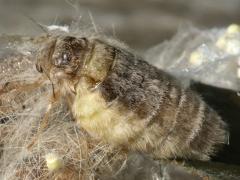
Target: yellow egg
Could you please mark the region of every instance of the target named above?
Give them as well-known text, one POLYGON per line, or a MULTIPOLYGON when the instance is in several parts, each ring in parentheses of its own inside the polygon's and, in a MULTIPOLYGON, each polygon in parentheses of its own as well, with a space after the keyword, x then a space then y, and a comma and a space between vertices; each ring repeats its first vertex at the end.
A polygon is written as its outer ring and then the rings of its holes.
POLYGON ((223 50, 225 49, 227 42, 225 36, 221 36, 217 41, 215 45, 220 49, 223 50))
POLYGON ((61 158, 55 153, 50 153, 46 155, 45 158, 47 166, 50 171, 54 171, 59 169, 63 167, 63 162, 61 158))
POLYGON ((226 35, 234 35, 238 33, 240 33, 240 26, 236 24, 231 24, 227 29, 226 33, 228 34, 226 35))
POLYGON ((193 52, 192 52, 190 56, 189 61, 192 65, 197 66, 201 65, 203 61, 203 54, 201 52, 195 51, 193 52))

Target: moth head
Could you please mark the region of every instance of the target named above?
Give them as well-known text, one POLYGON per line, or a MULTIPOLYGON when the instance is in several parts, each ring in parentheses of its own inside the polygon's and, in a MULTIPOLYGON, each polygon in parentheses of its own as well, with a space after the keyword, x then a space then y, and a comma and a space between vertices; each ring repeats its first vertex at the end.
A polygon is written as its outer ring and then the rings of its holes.
POLYGON ((87 39, 85 38, 78 38, 70 36, 65 36, 61 37, 53 37, 48 39, 48 42, 44 43, 42 49, 38 52, 37 57, 36 69, 41 73, 43 73, 43 72, 49 76, 52 76, 52 74, 57 75, 65 75, 74 76, 81 68, 87 56, 89 49, 89 44, 87 39))

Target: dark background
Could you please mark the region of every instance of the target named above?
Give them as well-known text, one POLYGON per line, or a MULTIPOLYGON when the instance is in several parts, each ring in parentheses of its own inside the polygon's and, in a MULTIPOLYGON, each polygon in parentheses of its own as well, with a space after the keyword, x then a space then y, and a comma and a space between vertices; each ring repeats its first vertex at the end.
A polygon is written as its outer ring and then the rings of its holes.
POLYGON ((23 14, 30 16, 38 22, 46 25, 57 24, 68 24, 72 22, 74 17, 82 16, 81 20, 87 24, 91 25, 90 21, 89 12, 91 13, 96 24, 103 30, 108 33, 112 34, 114 29, 117 37, 125 42, 135 49, 140 50, 145 49, 171 37, 177 30, 180 25, 190 21, 196 26, 202 28, 209 27, 209 28, 225 26, 235 22, 236 23, 240 22, 240 0, 0 0, 0 33, 27 34, 25 35, 40 33, 39 28, 36 26, 27 18, 23 14))

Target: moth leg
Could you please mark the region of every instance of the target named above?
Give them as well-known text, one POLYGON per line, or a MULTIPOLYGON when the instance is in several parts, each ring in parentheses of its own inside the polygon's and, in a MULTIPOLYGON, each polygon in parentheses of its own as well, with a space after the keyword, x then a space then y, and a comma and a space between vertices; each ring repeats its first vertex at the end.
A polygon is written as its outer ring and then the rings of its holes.
POLYGON ((57 92, 49 98, 49 102, 46 112, 45 112, 43 117, 41 121, 40 120, 40 124, 38 130, 36 134, 32 139, 30 143, 29 145, 28 143, 27 149, 30 150, 31 150, 33 146, 39 137, 42 132, 48 127, 49 121, 49 116, 56 102, 58 102, 59 96, 59 92, 57 92))
MULTIPOLYGON (((34 90, 38 88, 43 84, 45 80, 44 80, 42 76, 34 81, 29 83, 29 82, 25 80, 19 81, 15 81, 7 82, 3 84, 0 84, 0 112, 2 112, 6 113, 14 111, 14 107, 7 103, 6 99, 16 100, 14 99, 18 97, 16 96, 22 97, 18 95, 20 94, 18 93, 24 92, 28 92, 34 90), (7 95, 8 95, 8 93, 14 93, 9 96, 4 96, 7 95)), ((23 107, 24 109, 24 104, 23 107)))
POLYGON ((25 81, 15 81, 7 82, 3 85, 2 86, 1 88, 0 86, 0 97, 3 94, 8 93, 14 90, 21 91, 30 91, 35 89, 41 86, 45 80, 41 77, 42 78, 39 78, 35 81, 31 83, 29 83, 25 81))

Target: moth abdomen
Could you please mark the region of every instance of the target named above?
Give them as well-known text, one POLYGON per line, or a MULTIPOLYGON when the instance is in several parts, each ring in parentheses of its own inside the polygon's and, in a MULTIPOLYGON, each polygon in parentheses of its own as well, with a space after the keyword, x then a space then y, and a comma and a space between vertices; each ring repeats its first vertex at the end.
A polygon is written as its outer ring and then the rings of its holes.
POLYGON ((215 111, 214 111, 201 99, 199 95, 190 89, 182 87, 180 83, 172 76, 152 66, 131 54, 123 53, 120 51, 115 60, 115 66, 103 82, 100 89, 103 96, 107 101, 111 101, 111 97, 118 98, 119 105, 126 108, 126 112, 133 112, 137 115, 139 123, 144 123, 144 128, 141 132, 137 132, 136 139, 132 140, 128 145, 130 149, 137 150, 150 151, 159 157, 164 158, 182 157, 183 158, 192 158, 206 160, 217 151, 217 145, 225 143, 226 135, 225 124, 215 111))

